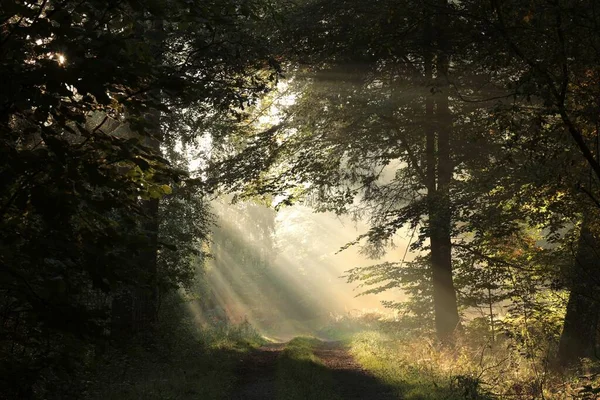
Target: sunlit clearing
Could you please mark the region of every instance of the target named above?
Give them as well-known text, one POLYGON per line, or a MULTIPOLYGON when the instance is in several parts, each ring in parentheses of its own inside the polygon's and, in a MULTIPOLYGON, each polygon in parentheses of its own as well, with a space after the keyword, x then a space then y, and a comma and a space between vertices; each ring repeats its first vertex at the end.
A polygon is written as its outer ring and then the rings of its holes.
MULTIPOLYGON (((351 248, 338 254, 340 248, 366 230, 366 225, 353 223, 348 219, 329 214, 315 214, 309 208, 301 206, 288 207, 278 213, 266 207, 251 203, 229 205, 224 202, 215 202, 214 207, 218 217, 218 227, 214 230, 211 246, 212 257, 207 268, 206 279, 211 293, 205 294, 202 306, 191 306, 190 311, 198 324, 206 324, 210 322, 249 323, 265 335, 283 340, 300 335, 313 335, 326 338, 323 328, 342 317, 368 312, 390 313, 380 305, 381 300, 402 300, 404 296, 400 291, 390 290, 380 295, 356 296, 359 292, 341 277, 350 268, 370 265, 376 262, 360 254, 358 248, 351 248)), ((402 258, 406 245, 406 239, 397 237, 398 247, 385 256, 385 260, 396 261, 402 258)))

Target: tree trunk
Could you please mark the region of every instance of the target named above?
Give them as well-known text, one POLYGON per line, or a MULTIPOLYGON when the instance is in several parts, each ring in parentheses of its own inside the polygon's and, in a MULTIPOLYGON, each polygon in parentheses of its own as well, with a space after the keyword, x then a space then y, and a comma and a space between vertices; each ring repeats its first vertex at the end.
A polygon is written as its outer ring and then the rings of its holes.
MULTIPOLYGON (((446 75, 448 71, 448 58, 445 52, 444 34, 439 28, 445 24, 444 16, 436 19, 436 44, 438 48, 438 54, 436 59, 437 85, 441 89, 436 93, 426 97, 426 130, 427 192, 429 208, 429 234, 431 253, 434 315, 437 337, 444 342, 448 342, 459 323, 459 319, 456 294, 452 276, 451 235, 451 213, 449 189, 453 173, 450 144, 451 121, 448 100, 448 90, 446 75), (429 122, 435 120, 435 125, 429 122)), ((428 85, 432 85, 433 79, 433 28, 430 18, 425 29, 425 78, 428 85)), ((445 0, 440 1, 445 5, 445 0)))
POLYGON ((600 303, 598 290, 600 286, 599 278, 600 258, 598 252, 600 242, 592 233, 589 228, 589 219, 586 215, 583 221, 580 236, 578 242, 577 251, 571 277, 571 291, 564 320, 563 331, 560 339, 558 357, 558 361, 561 366, 567 366, 584 357, 594 356, 600 303))
POLYGON ((429 213, 432 271, 434 306, 436 331, 439 339, 447 342, 459 324, 459 318, 456 293, 453 281, 452 262, 451 223, 451 209, 449 187, 452 176, 452 163, 450 157, 450 130, 447 93, 437 93, 436 106, 438 126, 437 139, 437 189, 430 197, 430 208, 429 213))

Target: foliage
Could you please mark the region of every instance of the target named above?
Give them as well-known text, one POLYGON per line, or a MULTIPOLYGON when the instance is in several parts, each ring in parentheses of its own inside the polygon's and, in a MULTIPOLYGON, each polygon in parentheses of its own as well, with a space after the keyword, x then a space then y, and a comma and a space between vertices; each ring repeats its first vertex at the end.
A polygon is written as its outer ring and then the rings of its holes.
POLYGON ((253 329, 247 326, 220 325, 207 327, 200 329, 189 312, 186 300, 182 300, 177 294, 171 294, 164 302, 155 344, 151 347, 144 347, 134 341, 125 347, 112 348, 101 357, 96 359, 94 367, 87 377, 89 383, 85 398, 94 399, 135 399, 144 398, 153 399, 198 397, 209 399, 226 399, 236 383, 235 371, 242 356, 263 343, 253 329))
POLYGON ((266 91, 277 77, 278 64, 269 57, 267 46, 257 33, 269 8, 267 2, 158 0, 150 2, 47 1, 3 3, 0 7, 0 74, 3 78, 0 87, 0 299, 3 330, 0 346, 2 392, 21 398, 44 397, 57 391, 53 386, 83 366, 98 340, 103 340, 110 328, 110 305, 115 294, 177 287, 190 279, 190 265, 179 261, 199 254, 196 245, 206 237, 207 206, 197 201, 201 188, 162 154, 160 146, 175 148, 177 143, 201 136, 199 121, 219 113, 230 115, 266 91), (199 219, 173 232, 163 220, 160 243, 156 243, 158 200, 173 193, 161 208, 166 218, 184 218, 183 209, 176 210, 181 199, 189 199, 188 212, 199 219), (152 266, 160 248, 161 274, 152 266), (185 118, 180 118, 182 110, 190 110, 185 118))
POLYGON ((357 287, 362 290, 360 295, 364 295, 377 293, 394 288, 401 288, 408 297, 407 301, 402 302, 392 301, 382 301, 383 305, 398 312, 405 328, 426 333, 430 332, 433 328, 433 307, 430 264, 427 257, 419 257, 412 261, 404 263, 396 263, 390 262, 352 269, 346 272, 345 278, 350 282, 360 282, 357 287))
POLYGON ((159 218, 160 222, 158 239, 163 247, 158 254, 158 280, 162 285, 159 289, 159 293, 167 293, 179 288, 189 288, 194 280, 201 274, 208 255, 206 249, 209 239, 210 229, 214 223, 213 218, 208 202, 200 189, 194 185, 179 185, 172 194, 163 198, 159 205, 159 218))
MULTIPOLYGON (((565 273, 578 259, 567 251, 580 220, 597 206, 598 155, 594 153, 597 134, 596 95, 597 33, 589 30, 599 18, 596 12, 582 13, 581 3, 541 1, 532 2, 437 2, 430 4, 409 1, 368 3, 351 1, 329 2, 311 1, 299 6, 297 15, 292 15, 288 33, 298 47, 290 87, 297 101, 286 110, 281 123, 244 139, 243 145, 216 170, 215 179, 230 186, 239 176, 247 177, 241 193, 250 196, 268 193, 284 197, 280 205, 307 199, 319 210, 329 210, 368 218, 372 228, 357 240, 365 239, 367 253, 380 256, 400 228, 407 226, 420 231, 413 248, 433 249, 432 231, 442 228, 430 210, 448 208, 451 219, 454 275, 458 300, 466 306, 490 306, 503 301, 526 302, 536 290, 572 289, 573 297, 585 296, 575 282, 565 280, 565 273), (439 143, 442 133, 451 135, 449 142, 451 174, 445 197, 434 195, 427 183, 428 166, 435 174, 445 167, 440 162, 441 147, 429 152, 425 138, 434 129, 439 143), (447 120, 428 119, 427 108, 433 101, 438 112, 445 99, 450 114, 447 120), (444 60, 450 60, 452 67, 444 70, 444 60), (530 230, 543 232, 538 239, 530 230), (428 156, 439 159, 433 166, 428 156)), ((399 264, 385 264, 350 272, 350 280, 375 284, 374 292, 409 283, 413 289, 429 285, 426 272, 420 280, 411 272, 394 270, 399 264)), ((429 267, 435 272, 434 256, 429 267)))
POLYGON ((383 332, 389 331, 396 333, 401 325, 404 331, 405 324, 399 325, 397 315, 392 316, 388 313, 384 314, 378 311, 366 311, 362 312, 356 311, 340 315, 332 316, 331 320, 317 332, 319 336, 329 340, 340 341, 344 343, 348 342, 357 334, 367 331, 379 330, 383 332))

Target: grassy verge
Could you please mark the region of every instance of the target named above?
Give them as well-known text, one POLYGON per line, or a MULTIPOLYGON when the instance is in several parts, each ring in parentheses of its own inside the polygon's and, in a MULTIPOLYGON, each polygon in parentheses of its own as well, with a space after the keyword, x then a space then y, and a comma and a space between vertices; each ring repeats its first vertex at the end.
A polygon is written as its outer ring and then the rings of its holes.
POLYGON ((440 347, 427 338, 406 337, 374 331, 356 334, 351 341, 350 352, 363 367, 373 373, 378 379, 395 388, 400 398, 408 400, 425 400, 444 399, 448 400, 527 399, 550 399, 554 400, 583 399, 587 400, 598 399, 600 382, 597 364, 591 362, 576 371, 552 371, 542 360, 529 358, 513 348, 514 343, 510 341, 476 345, 458 342, 454 347, 440 347))
POLYGON ((491 397, 482 393, 479 380, 472 375, 463 371, 458 367, 453 371, 443 371, 438 368, 437 360, 427 357, 423 357, 423 352, 415 352, 414 348, 402 348, 403 342, 392 340, 380 333, 372 331, 358 334, 352 339, 350 352, 361 365, 372 373, 379 379, 395 389, 400 398, 408 400, 438 400, 491 399, 491 397))
POLYGON ((278 398, 289 400, 312 399, 317 400, 321 399, 326 400, 342 400, 335 391, 333 379, 330 372, 320 361, 314 354, 315 347, 320 346, 322 342, 313 338, 301 338, 294 339, 288 343, 277 363, 277 392, 278 398))

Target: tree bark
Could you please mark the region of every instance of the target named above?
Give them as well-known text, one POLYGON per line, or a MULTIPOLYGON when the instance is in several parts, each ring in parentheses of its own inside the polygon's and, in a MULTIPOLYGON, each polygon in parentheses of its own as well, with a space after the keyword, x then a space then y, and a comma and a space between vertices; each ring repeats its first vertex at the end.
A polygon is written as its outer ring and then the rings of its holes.
POLYGON ((447 92, 437 93, 436 106, 438 127, 437 138, 437 189, 431 197, 429 214, 433 289, 436 331, 440 340, 447 341, 458 326, 459 320, 456 291, 453 283, 451 230, 452 220, 449 188, 452 177, 452 163, 450 155, 450 127, 447 92))
POLYGON ((591 357, 595 354, 596 337, 600 304, 598 290, 600 286, 599 278, 600 258, 598 252, 600 241, 592 233, 589 228, 589 217, 585 216, 583 221, 574 264, 571 277, 571 289, 559 345, 558 362, 560 366, 567 366, 584 357, 591 357))
MULTIPOLYGON (((453 173, 450 144, 451 122, 449 107, 447 78, 448 66, 448 58, 445 52, 444 35, 440 28, 445 22, 443 16, 436 19, 436 44, 438 52, 436 59, 437 85, 439 89, 426 98, 426 130, 427 192, 429 208, 429 233, 432 269, 433 301, 436 333, 441 342, 449 342, 459 323, 459 318, 456 293, 452 277, 451 232, 452 221, 449 189, 453 173), (428 122, 435 121, 435 125, 428 122)), ((431 20, 426 25, 425 78, 429 86, 433 80, 433 58, 432 54, 433 40, 431 20)), ((444 7, 446 2, 442 0, 444 7)))

